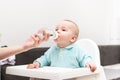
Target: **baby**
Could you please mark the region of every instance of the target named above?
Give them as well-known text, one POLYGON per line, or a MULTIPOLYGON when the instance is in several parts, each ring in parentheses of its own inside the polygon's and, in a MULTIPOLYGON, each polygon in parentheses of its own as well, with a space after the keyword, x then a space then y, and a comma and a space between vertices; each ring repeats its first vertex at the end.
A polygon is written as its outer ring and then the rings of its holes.
POLYGON ((38 68, 44 66, 60 67, 69 68, 75 68, 86 67, 90 68, 90 69, 93 73, 96 69, 96 65, 92 63, 92 57, 80 49, 80 47, 74 43, 78 40, 77 39, 79 34, 79 30, 77 24, 74 22, 70 20, 64 20, 62 21, 56 25, 56 29, 55 29, 58 34, 58 38, 56 39, 54 39, 54 43, 55 41, 56 45, 54 45, 46 51, 44 55, 39 58, 36 59, 33 63, 28 65, 27 68, 31 69, 34 68, 38 68))

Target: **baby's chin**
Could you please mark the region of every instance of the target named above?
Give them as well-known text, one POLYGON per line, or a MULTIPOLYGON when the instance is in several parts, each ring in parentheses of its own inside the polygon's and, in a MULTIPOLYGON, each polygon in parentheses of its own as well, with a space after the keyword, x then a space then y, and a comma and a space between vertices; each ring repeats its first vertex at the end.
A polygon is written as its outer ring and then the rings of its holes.
POLYGON ((61 44, 61 41, 58 39, 54 39, 54 42, 57 44, 61 44))
POLYGON ((54 39, 54 42, 57 43, 59 42, 58 39, 54 39))
POLYGON ((59 38, 53 40, 56 42, 59 42, 59 38))

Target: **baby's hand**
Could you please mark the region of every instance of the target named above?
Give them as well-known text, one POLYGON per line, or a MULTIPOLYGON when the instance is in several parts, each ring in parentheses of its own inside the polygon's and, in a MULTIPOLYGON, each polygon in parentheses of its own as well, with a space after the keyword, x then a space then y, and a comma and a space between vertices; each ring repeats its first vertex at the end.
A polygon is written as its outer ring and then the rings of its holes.
POLYGON ((90 68, 90 69, 93 73, 96 69, 96 65, 92 63, 88 63, 87 62, 86 67, 90 68))
POLYGON ((27 69, 39 68, 40 64, 38 62, 34 62, 34 63, 27 65, 27 69))

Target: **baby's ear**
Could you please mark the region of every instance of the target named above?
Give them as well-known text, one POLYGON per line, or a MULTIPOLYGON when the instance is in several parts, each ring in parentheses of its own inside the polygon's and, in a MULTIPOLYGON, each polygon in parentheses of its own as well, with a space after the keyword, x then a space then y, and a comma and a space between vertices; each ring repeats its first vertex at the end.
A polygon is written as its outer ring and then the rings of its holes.
POLYGON ((77 40, 77 36, 75 34, 70 41, 73 43, 74 42, 77 40))

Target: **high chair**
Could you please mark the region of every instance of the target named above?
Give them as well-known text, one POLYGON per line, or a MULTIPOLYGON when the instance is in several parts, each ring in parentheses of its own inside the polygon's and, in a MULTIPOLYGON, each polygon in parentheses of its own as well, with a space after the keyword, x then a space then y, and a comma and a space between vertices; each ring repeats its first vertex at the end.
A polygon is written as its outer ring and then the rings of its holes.
POLYGON ((94 63, 96 64, 97 68, 95 72, 91 72, 89 68, 79 68, 73 69, 69 68, 65 68, 49 67, 45 67, 37 69, 26 69, 26 65, 21 65, 17 66, 7 67, 6 73, 8 74, 22 76, 30 77, 35 78, 54 80, 106 80, 106 76, 105 75, 104 70, 100 63, 100 55, 99 50, 97 44, 93 41, 89 39, 82 39, 78 40, 75 44, 76 44, 85 51, 85 52, 90 54, 93 58, 94 63))
POLYGON ((77 44, 81 47, 79 48, 83 48, 81 49, 85 51, 85 52, 90 54, 93 58, 93 60, 97 67, 97 70, 99 67, 100 71, 96 74, 91 74, 91 73, 87 75, 84 76, 84 75, 76 79, 79 80, 106 80, 106 78, 103 67, 101 66, 100 59, 100 54, 99 49, 97 45, 93 40, 89 39, 81 39, 77 41, 76 44, 77 44))

